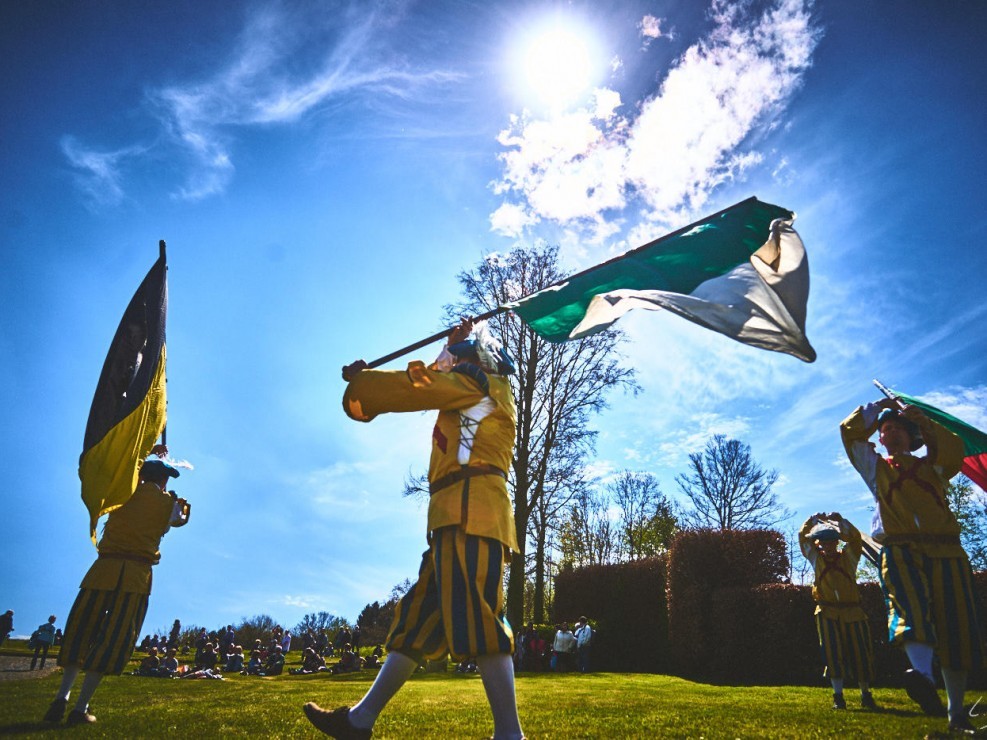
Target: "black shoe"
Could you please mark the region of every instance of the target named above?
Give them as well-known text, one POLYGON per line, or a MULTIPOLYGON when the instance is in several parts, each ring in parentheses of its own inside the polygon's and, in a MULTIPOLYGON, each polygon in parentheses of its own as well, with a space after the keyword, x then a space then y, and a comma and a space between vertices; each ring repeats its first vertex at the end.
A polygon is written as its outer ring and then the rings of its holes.
POLYGON ((974 728, 965 712, 961 717, 955 720, 951 720, 948 725, 948 734, 955 735, 969 737, 982 737, 985 735, 974 728))
POLYGON ((833 695, 833 702, 832 709, 837 710, 846 710, 846 703, 844 697, 842 693, 837 693, 833 695))
POLYGON ((96 717, 86 711, 82 711, 74 708, 69 714, 66 721, 67 725, 91 724, 97 721, 96 717))
POLYGON ((877 710, 878 708, 874 699, 870 691, 861 692, 861 708, 869 710, 877 710))
POLYGON ((52 701, 46 713, 43 718, 43 721, 48 722, 57 723, 61 721, 67 707, 67 700, 63 698, 57 698, 52 701))
POLYGON ((313 702, 308 702, 302 708, 309 721, 319 730, 325 734, 338 740, 368 740, 372 734, 372 730, 366 729, 360 729, 353 726, 348 717, 349 707, 340 707, 330 712, 321 708, 313 702))
POLYGON ((930 716, 941 717, 946 717, 946 710, 932 681, 919 672, 913 669, 907 669, 904 676, 904 684, 907 695, 918 704, 924 713, 930 716))

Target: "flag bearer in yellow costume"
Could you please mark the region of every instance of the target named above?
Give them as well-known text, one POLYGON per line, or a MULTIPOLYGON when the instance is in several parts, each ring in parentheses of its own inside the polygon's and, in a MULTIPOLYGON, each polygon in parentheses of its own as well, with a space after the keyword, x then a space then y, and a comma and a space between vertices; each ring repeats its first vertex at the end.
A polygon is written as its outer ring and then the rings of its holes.
POLYGON ((938 653, 948 700, 949 731, 972 735, 974 731, 963 705, 968 671, 980 667, 983 657, 969 560, 960 543, 960 527, 945 495, 948 481, 960 471, 964 450, 961 439, 912 406, 902 408, 896 400, 884 399, 856 409, 840 426, 847 455, 869 487, 877 502, 872 537, 882 544, 881 572, 888 605, 889 641, 903 647, 913 667, 905 673, 905 689, 927 714, 941 716, 945 713, 935 685, 932 666, 934 650, 938 653), (869 439, 876 430, 888 456, 880 456, 869 439), (913 455, 924 443, 926 455, 913 455))
POLYGON ((826 666, 825 673, 829 678, 834 691, 833 709, 846 710, 843 688, 845 674, 852 673, 857 678, 861 694, 861 706, 866 709, 877 709, 876 704, 870 691, 870 684, 874 678, 873 648, 867 616, 861 607, 856 572, 862 549, 860 532, 837 512, 829 514, 818 513, 806 520, 799 532, 799 543, 802 552, 814 569, 813 598, 816 604, 815 615, 821 651, 826 666), (842 539, 846 544, 841 550, 837 545, 842 539))
POLYGON ((494 737, 500 740, 523 738, 516 706, 513 666, 513 633, 502 617, 504 564, 509 550, 518 548, 506 479, 512 460, 516 423, 516 409, 507 375, 514 372, 513 364, 484 326, 464 320, 450 335, 447 347, 430 367, 413 361, 405 371, 371 371, 363 360, 343 368, 343 377, 348 383, 343 400, 344 411, 353 419, 368 422, 383 413, 437 410, 429 470, 428 550, 424 553, 418 579, 399 602, 387 641, 388 657, 370 690, 355 706, 328 711, 309 701, 303 710, 317 729, 335 738, 369 738, 378 715, 423 660, 451 654, 456 661, 475 655, 494 720, 494 737))
MULTIPOLYGON (((189 504, 166 490, 169 478, 180 476, 177 469, 160 459, 148 459, 141 467, 138 486, 129 500, 109 514, 98 547, 99 555, 84 578, 67 620, 58 661, 63 670, 61 685, 43 720, 58 723, 65 713, 74 681, 80 672, 86 672, 74 709, 68 714, 67 723, 72 725, 93 723, 97 718, 89 712, 89 703, 104 674, 120 675, 131 656, 139 636, 147 609, 152 579, 151 568, 160 561, 159 543, 170 527, 184 526, 188 521, 189 504)), ((167 447, 158 444, 151 452, 161 455, 167 454, 167 447)))

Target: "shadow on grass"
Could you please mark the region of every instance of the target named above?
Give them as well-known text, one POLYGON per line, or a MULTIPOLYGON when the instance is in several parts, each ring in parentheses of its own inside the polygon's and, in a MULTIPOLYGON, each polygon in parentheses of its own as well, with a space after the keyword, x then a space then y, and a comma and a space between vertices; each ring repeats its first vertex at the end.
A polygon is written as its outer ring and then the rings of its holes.
POLYGON ((31 734, 48 731, 51 732, 59 732, 70 729, 68 725, 61 723, 52 723, 40 721, 22 722, 6 725, 0 725, 0 735, 8 735, 31 734))

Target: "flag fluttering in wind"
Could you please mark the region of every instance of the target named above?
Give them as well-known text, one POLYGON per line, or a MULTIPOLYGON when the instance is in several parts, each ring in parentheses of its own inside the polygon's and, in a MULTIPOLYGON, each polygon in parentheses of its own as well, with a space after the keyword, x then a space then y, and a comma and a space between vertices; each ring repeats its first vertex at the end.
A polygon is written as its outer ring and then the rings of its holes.
POLYGON ((165 334, 167 303, 167 293, 165 244, 161 241, 159 258, 149 271, 128 305, 114 336, 99 378, 88 418, 79 468, 83 500, 90 514, 90 536, 94 542, 98 518, 127 502, 136 488, 140 466, 165 427, 166 419, 165 367, 166 363, 165 334))
POLYGON ((802 242, 792 226, 794 214, 786 209, 750 198, 716 214, 506 306, 545 339, 556 343, 576 339, 604 330, 632 308, 664 309, 751 346, 790 354, 809 363, 817 356, 804 334, 809 285, 808 263, 802 242))
POLYGON ((960 437, 964 445, 964 458, 961 471, 981 488, 987 491, 987 434, 947 413, 919 399, 897 391, 892 391, 894 397, 906 404, 915 406, 920 409, 930 418, 960 437))

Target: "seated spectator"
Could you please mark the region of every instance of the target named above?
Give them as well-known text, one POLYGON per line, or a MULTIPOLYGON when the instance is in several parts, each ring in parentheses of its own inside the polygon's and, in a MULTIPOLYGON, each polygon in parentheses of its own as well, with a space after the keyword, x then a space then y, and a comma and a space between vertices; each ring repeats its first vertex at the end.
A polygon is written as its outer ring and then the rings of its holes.
POLYGON ((275 676, 279 675, 283 672, 285 661, 281 645, 276 645, 273 651, 268 656, 263 666, 263 670, 257 674, 261 676, 275 676))
POLYGON ((145 653, 149 652, 150 646, 151 638, 148 633, 143 639, 139 645, 137 649, 145 653))
POLYGON ((240 672, 244 666, 244 658, 242 646, 237 645, 232 648, 232 652, 228 655, 223 670, 226 672, 240 672))
POLYGON ((181 667, 177 657, 177 649, 173 647, 168 649, 165 657, 161 661, 158 676, 168 678, 179 676, 181 667))
POLYGON ((374 649, 369 657, 364 660, 364 667, 370 669, 379 669, 382 664, 383 648, 379 643, 374 649))
POLYGON ((331 672, 334 674, 357 671, 362 667, 362 659, 353 651, 351 643, 345 643, 339 661, 331 667, 331 672))
POLYGON ((149 647, 149 653, 141 662, 138 668, 134 673, 136 675, 157 677, 160 667, 160 660, 157 647, 149 647))
POLYGON ((197 655, 195 662, 195 670, 214 670, 219 662, 219 657, 212 642, 207 642, 201 654, 197 655))
POLYGON ((252 652, 247 668, 240 672, 244 675, 258 675, 262 669, 265 661, 262 659, 260 650, 256 650, 252 652))
POLYGON ((310 674, 328 670, 324 659, 317 653, 313 647, 309 647, 304 649, 301 669, 292 669, 289 673, 298 674, 310 674))

